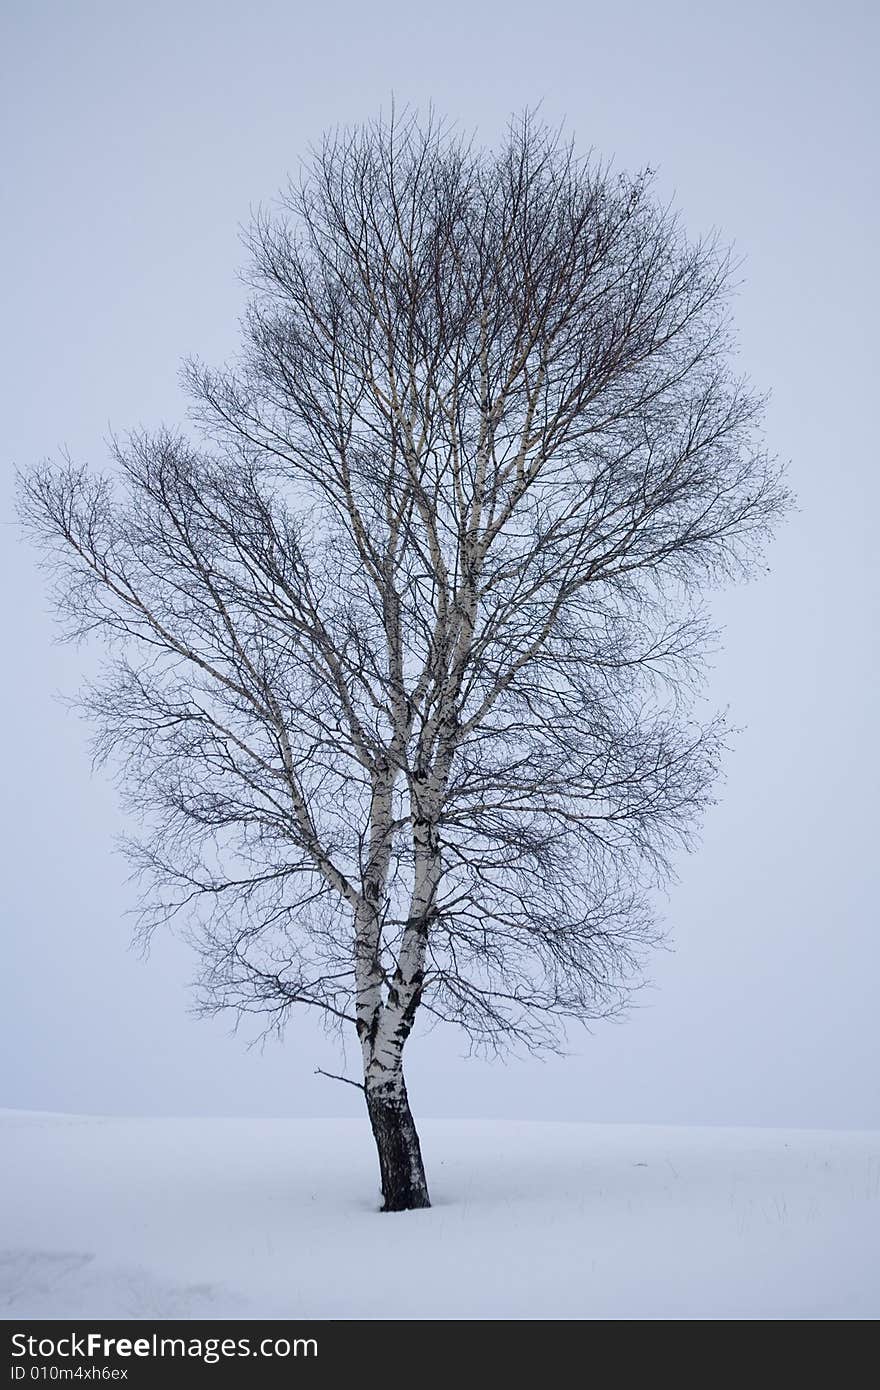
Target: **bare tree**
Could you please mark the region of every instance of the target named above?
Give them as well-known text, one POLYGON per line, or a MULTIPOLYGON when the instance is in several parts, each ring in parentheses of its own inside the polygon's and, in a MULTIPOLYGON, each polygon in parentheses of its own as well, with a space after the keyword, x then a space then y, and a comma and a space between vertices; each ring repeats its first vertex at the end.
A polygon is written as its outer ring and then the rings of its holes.
POLYGON ((198 443, 168 432, 118 443, 111 477, 47 464, 21 479, 22 510, 60 574, 56 600, 73 636, 101 633, 115 648, 112 663, 84 700, 97 722, 98 754, 113 754, 145 836, 128 850, 146 877, 145 929, 186 909, 204 964, 201 1007, 262 1013, 280 1027, 295 1004, 357 1030, 386 1211, 429 1205, 428 1192, 401 1059, 418 1010, 461 1026, 477 1047, 558 1047, 567 1023, 619 1010, 654 934, 649 893, 708 797, 724 729, 694 722, 692 691, 706 637, 699 596, 708 583, 748 567, 787 499, 757 436, 761 402, 731 371, 730 260, 715 241, 690 243, 673 214, 652 197, 649 175, 629 179, 575 153, 528 117, 513 123, 499 153, 479 152, 437 123, 407 118, 328 138, 274 213, 257 215, 249 239, 254 293, 240 362, 222 372, 189 364, 198 443))

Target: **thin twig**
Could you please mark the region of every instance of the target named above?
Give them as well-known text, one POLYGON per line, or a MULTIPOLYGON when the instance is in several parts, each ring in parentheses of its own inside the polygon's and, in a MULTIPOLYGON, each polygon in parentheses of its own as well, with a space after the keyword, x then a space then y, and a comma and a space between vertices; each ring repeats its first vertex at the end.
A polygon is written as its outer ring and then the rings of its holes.
POLYGON ((340 1081, 355 1087, 365 1093, 365 1088, 364 1084, 336 1074, 327 1072, 320 1068, 315 1068, 315 1074, 324 1076, 328 1078, 340 1081))

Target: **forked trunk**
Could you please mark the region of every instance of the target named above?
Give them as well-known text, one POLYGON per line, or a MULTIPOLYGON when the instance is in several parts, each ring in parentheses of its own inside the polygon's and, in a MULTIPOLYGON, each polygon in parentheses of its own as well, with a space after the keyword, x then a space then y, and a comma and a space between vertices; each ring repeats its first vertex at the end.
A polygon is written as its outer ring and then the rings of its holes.
POLYGON ((369 1117, 378 1152, 383 1198, 383 1211, 401 1211, 430 1207, 430 1202, 418 1135, 408 1101, 402 1074, 393 1083, 367 1084, 365 1091, 369 1117))

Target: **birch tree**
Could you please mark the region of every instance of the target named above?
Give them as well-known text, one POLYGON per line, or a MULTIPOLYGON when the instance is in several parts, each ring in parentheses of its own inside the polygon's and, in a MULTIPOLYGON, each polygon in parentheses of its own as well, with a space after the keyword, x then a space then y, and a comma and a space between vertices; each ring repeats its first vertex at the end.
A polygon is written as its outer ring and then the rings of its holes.
POLYGON ((258 214, 247 240, 252 296, 239 360, 219 371, 192 361, 185 371, 194 414, 188 431, 135 434, 115 443, 108 473, 47 463, 21 478, 21 508, 57 574, 56 602, 70 635, 106 638, 109 664, 82 698, 143 834, 126 848, 145 880, 143 931, 184 913, 201 958, 200 1007, 259 1014, 278 1029, 297 1006, 356 1036, 387 1211, 428 1206, 428 1187, 404 1079, 403 1052, 417 1017, 456 1023, 479 1049, 562 1047, 567 1026, 621 1009, 655 935, 651 892, 708 799, 725 731, 717 720, 697 722, 693 697, 707 635, 700 598, 709 585, 750 568, 786 498, 760 442, 761 401, 735 372, 730 317, 731 262, 716 240, 692 241, 653 193, 650 175, 619 176, 527 118, 513 122, 497 152, 478 150, 437 123, 410 117, 328 137, 272 211, 258 214))

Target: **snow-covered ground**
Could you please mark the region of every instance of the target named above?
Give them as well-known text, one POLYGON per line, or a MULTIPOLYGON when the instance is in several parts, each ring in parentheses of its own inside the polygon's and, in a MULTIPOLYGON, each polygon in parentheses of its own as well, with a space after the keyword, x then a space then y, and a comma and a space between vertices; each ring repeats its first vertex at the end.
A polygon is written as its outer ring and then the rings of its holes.
POLYGON ((366 1121, 105 1119, 0 1111, 0 1310, 6 1319, 36 1317, 602 1318, 875 1317, 880 1314, 880 1133, 667 1128, 538 1123, 425 1121, 420 1127, 435 1207, 420 1213, 378 1215, 375 1158, 366 1121))

